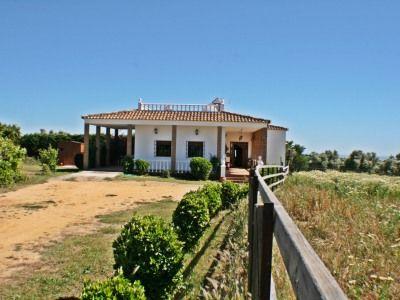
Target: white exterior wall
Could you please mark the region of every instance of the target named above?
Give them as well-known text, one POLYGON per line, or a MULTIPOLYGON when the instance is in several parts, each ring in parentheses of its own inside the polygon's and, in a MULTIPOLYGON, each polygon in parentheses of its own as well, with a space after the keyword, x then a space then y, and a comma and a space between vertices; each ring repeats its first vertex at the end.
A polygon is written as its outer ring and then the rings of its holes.
MULTIPOLYGON (((252 148, 252 133, 250 132, 242 132, 244 133, 236 132, 228 132, 226 135, 226 143, 225 143, 229 153, 230 149, 230 143, 233 142, 247 142, 248 144, 248 158, 251 158, 252 148), (242 136, 242 140, 239 140, 239 137, 242 136)), ((222 150, 225 152, 225 149, 222 150)))
MULTIPOLYGON (((172 126, 160 125, 135 125, 135 159, 143 159, 150 162, 153 170, 167 169, 171 169, 171 157, 155 157, 155 143, 157 140, 162 141, 172 141, 172 126), (158 132, 157 134, 153 133, 155 128, 157 128, 158 132)), ((217 156, 217 127, 184 126, 177 126, 176 153, 176 166, 178 171, 188 171, 189 169, 190 158, 187 158, 187 141, 199 141, 204 142, 204 157, 209 159, 213 156, 217 156), (195 129, 199 130, 198 135, 195 134, 195 129)))
POLYGON ((274 165, 282 165, 280 164, 286 165, 285 159, 286 153, 286 131, 282 130, 276 130, 268 129, 267 138, 267 164, 274 165))
POLYGON ((172 141, 172 126, 160 125, 135 125, 135 143, 134 148, 135 150, 134 155, 135 159, 143 159, 150 162, 152 171, 153 170, 171 169, 171 157, 155 157, 155 143, 157 140, 164 141, 172 141), (157 128, 158 132, 157 134, 153 133, 155 128, 157 128))
POLYGON ((213 156, 217 156, 217 137, 218 133, 217 131, 217 127, 211 127, 181 126, 177 126, 177 142, 176 140, 177 147, 176 156, 177 164, 180 162, 184 162, 189 163, 191 158, 187 158, 187 141, 195 141, 204 142, 204 158, 210 159, 212 155, 213 156), (196 129, 199 129, 198 135, 194 134, 196 129))

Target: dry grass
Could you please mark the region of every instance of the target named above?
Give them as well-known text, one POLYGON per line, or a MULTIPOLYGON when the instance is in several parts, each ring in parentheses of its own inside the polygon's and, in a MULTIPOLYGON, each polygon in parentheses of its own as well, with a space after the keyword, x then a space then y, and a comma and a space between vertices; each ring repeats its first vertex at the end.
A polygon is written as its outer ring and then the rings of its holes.
POLYGON ((395 299, 400 293, 400 178, 360 174, 330 172, 326 173, 316 171, 297 173, 290 177, 282 188, 277 191, 277 195, 293 219, 349 297, 353 299, 395 299))
POLYGON ((237 208, 232 213, 232 222, 225 240, 225 247, 219 253, 216 263, 216 268, 211 271, 210 275, 207 279, 203 288, 201 298, 208 299, 231 299, 235 300, 244 299, 250 299, 247 289, 247 268, 248 262, 247 239, 247 199, 243 199, 239 204, 237 208))

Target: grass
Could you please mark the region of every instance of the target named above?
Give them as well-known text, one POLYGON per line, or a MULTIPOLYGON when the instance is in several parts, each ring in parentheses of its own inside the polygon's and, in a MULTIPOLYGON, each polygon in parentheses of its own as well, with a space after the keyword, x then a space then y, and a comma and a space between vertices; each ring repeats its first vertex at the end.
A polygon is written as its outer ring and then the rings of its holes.
POLYGON ((178 203, 170 200, 164 200, 159 202, 145 203, 133 209, 113 213, 105 215, 97 216, 98 220, 103 224, 96 232, 90 234, 74 236, 68 236, 60 242, 56 242, 43 251, 41 262, 32 268, 25 268, 21 271, 13 274, 11 280, 0 285, 0 299, 56 299, 60 297, 75 297, 79 296, 83 285, 83 281, 87 279, 103 279, 113 274, 113 264, 112 243, 120 231, 121 226, 129 220, 133 213, 142 214, 155 214, 160 216, 166 220, 170 220, 172 213, 178 203))
POLYGON ((72 172, 68 170, 60 170, 50 174, 43 174, 41 171, 41 166, 39 162, 35 159, 31 157, 27 157, 23 163, 21 167, 21 171, 23 178, 22 180, 9 187, 0 187, 0 193, 3 193, 20 189, 29 185, 44 183, 50 178, 57 176, 65 175, 66 172, 72 172))
POLYGON ((110 180, 131 181, 147 181, 152 180, 150 181, 167 182, 174 183, 174 182, 179 183, 194 184, 192 183, 201 184, 205 184, 213 181, 209 180, 203 181, 191 179, 190 178, 170 177, 165 178, 160 176, 154 175, 135 175, 123 174, 112 179, 110 180))
MULTIPOLYGON (((167 221, 171 221, 173 211, 174 211, 178 203, 167 198, 161 201, 144 203, 133 209, 102 215, 95 217, 102 225, 96 232, 84 235, 67 236, 62 241, 56 242, 43 251, 41 262, 32 268, 26 268, 12 276, 11 280, 6 283, 0 284, 0 299, 56 299, 62 297, 79 297, 84 280, 90 279, 94 280, 103 279, 113 274, 113 262, 112 243, 120 232, 121 226, 129 220, 133 213, 144 215, 152 214, 160 216, 167 221)), ((229 211, 223 211, 214 219, 199 243, 198 247, 191 253, 186 254, 184 264, 184 271, 186 288, 182 297, 186 299, 197 299, 200 292, 200 287, 210 273, 210 269, 215 265, 215 259, 226 239, 226 235, 234 218, 229 211)))
MULTIPOLYGON (((313 171, 296 173, 288 179, 282 188, 277 191, 277 195, 290 215, 346 293, 352 299, 393 299, 400 295, 400 178, 363 174, 313 171)), ((290 290, 280 274, 275 274, 275 280, 277 284, 277 290, 282 290, 284 295, 291 295, 290 290)))
POLYGON ((210 269, 203 283, 201 294, 199 298, 204 299, 232 299, 236 300, 243 299, 249 299, 247 288, 247 270, 248 262, 247 239, 247 200, 243 199, 238 205, 236 209, 231 214, 231 220, 219 252, 217 257, 213 265, 210 269))

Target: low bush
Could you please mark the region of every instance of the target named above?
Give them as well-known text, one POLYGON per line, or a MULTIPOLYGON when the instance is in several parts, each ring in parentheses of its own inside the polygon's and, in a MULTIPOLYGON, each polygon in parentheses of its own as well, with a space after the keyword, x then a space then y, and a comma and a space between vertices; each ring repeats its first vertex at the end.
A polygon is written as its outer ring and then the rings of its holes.
POLYGON ((210 162, 212 165, 212 170, 211 174, 213 179, 218 179, 220 174, 220 169, 221 163, 219 159, 215 156, 213 156, 210 158, 210 162))
POLYGON ((118 274, 118 275, 106 280, 102 281, 92 282, 88 281, 84 283, 84 287, 81 296, 81 300, 107 300, 111 299, 116 300, 146 300, 145 291, 144 287, 141 285, 140 281, 135 281, 132 283, 127 279, 123 277, 122 273, 118 274))
POLYGON ((239 199, 242 199, 248 197, 249 189, 249 185, 247 184, 242 184, 241 186, 240 184, 239 195, 239 199))
POLYGON ((161 174, 161 177, 166 178, 170 178, 171 177, 170 170, 163 170, 161 174))
POLYGON ((191 174, 195 179, 200 180, 206 180, 208 179, 212 169, 212 165, 211 162, 206 159, 202 157, 195 157, 191 159, 190 164, 191 174))
POLYGON ((207 202, 210 218, 214 217, 222 207, 221 190, 221 184, 217 183, 210 183, 205 185, 198 191, 205 195, 207 202))
POLYGON ((148 169, 150 168, 150 163, 148 161, 140 159, 136 159, 138 160, 135 160, 135 170, 138 175, 143 175, 148 173, 148 169))
POLYGON ((125 156, 122 160, 123 172, 125 174, 133 174, 134 172, 135 165, 135 161, 134 161, 133 157, 129 156, 125 156))
POLYGON ((13 184, 18 181, 22 178, 20 171, 20 166, 26 154, 26 150, 16 145, 10 140, 6 138, 0 137, 0 186, 8 186, 13 184))
POLYGON ((53 172, 57 171, 56 170, 58 158, 58 150, 51 147, 51 146, 47 149, 40 149, 39 152, 39 159, 42 166, 42 169, 43 173, 53 172))
POLYGON ((224 181, 222 185, 222 190, 221 194, 222 200, 222 204, 223 208, 228 208, 232 205, 238 202, 239 199, 241 198, 240 187, 239 185, 230 181, 224 181))
POLYGON ((144 287, 146 292, 146 296, 150 299, 170 299, 173 295, 177 288, 181 286, 182 280, 182 276, 180 271, 183 265, 183 259, 182 244, 172 226, 158 217, 152 216, 133 216, 131 220, 124 226, 118 238, 114 241, 113 246, 115 263, 113 268, 117 269, 122 268, 124 276, 132 281, 140 280, 144 287))
POLYGON ((192 250, 195 246, 205 230, 209 226, 210 218, 206 196, 200 192, 189 192, 182 198, 173 214, 173 223, 180 239, 184 244, 184 250, 187 251, 192 250))

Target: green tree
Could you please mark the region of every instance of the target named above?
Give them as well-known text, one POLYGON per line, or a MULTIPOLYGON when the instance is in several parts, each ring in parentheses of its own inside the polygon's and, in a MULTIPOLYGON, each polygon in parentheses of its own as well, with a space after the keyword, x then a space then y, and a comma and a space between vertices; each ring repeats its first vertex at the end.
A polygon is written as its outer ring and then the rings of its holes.
POLYGON ((20 127, 16 125, 9 125, 1 123, 0 124, 0 137, 6 138, 12 141, 13 143, 18 144, 19 144, 21 136, 20 127))
POLYGON ((290 170, 293 171, 299 171, 308 170, 309 161, 308 157, 304 155, 305 147, 298 144, 294 144, 294 142, 289 140, 286 144, 286 160, 290 170))

